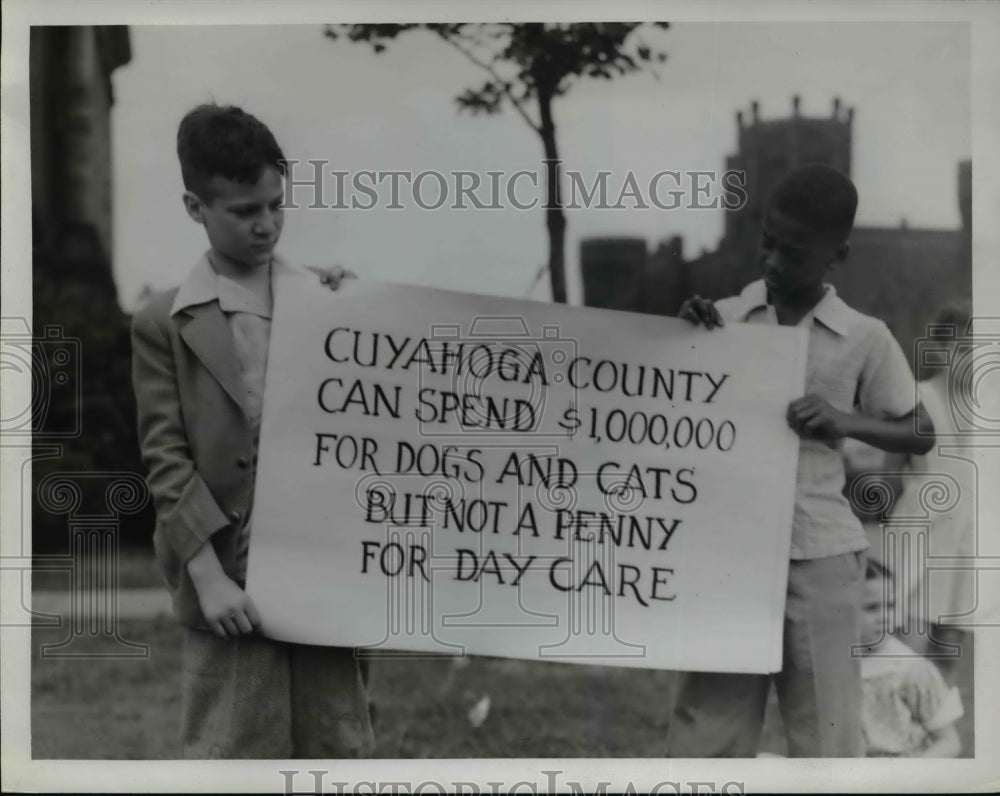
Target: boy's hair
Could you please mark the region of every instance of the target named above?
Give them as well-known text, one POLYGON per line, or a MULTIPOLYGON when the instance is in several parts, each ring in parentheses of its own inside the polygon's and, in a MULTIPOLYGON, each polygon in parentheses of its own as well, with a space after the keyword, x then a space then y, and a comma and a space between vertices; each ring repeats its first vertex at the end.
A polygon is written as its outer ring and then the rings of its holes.
POLYGON ((218 176, 241 183, 255 183, 266 167, 275 167, 281 174, 285 174, 285 158, 271 131, 255 117, 238 107, 202 104, 188 112, 179 125, 177 136, 177 151, 185 188, 207 202, 214 200, 209 187, 211 177, 218 176))
POLYGON ((777 210, 794 219, 807 229, 811 239, 822 245, 839 246, 846 241, 852 229, 858 202, 858 195, 855 187, 849 178, 836 169, 825 164, 811 163, 796 168, 786 174, 779 182, 769 199, 768 208, 777 210))

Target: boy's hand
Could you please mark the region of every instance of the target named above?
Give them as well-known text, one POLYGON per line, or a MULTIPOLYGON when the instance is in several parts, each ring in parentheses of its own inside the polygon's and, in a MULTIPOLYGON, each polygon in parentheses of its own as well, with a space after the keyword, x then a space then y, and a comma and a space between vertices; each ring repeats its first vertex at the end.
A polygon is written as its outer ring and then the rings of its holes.
POLYGON ((339 289, 341 282, 345 279, 358 278, 355 273, 338 265, 335 265, 325 270, 318 268, 311 269, 319 275, 321 284, 327 285, 330 289, 335 291, 339 289))
POLYGON ((712 301, 696 295, 683 303, 677 316, 696 324, 700 324, 710 329, 724 326, 725 322, 712 301))
POLYGON ((851 416, 834 408, 824 398, 811 394, 795 400, 789 404, 786 416, 789 425, 800 437, 824 440, 828 442, 834 442, 848 435, 851 416))
POLYGON ((252 633, 260 623, 260 617, 249 595, 224 572, 211 542, 206 542, 187 563, 187 569, 194 585, 202 612, 213 632, 223 638, 252 633))
POLYGON ((222 638, 234 638, 240 635, 253 633, 260 622, 260 617, 249 595, 227 576, 223 574, 219 577, 215 577, 195 583, 202 612, 213 631, 222 638))

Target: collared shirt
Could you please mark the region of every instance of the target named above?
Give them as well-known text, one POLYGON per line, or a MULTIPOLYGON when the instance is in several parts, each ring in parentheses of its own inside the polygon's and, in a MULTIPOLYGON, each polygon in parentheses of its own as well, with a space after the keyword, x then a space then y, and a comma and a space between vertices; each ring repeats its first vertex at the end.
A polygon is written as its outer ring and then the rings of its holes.
MULTIPOLYGON (((906 356, 884 322, 854 310, 838 297, 833 287, 826 284, 824 297, 797 324, 809 330, 806 393, 819 395, 840 411, 884 419, 895 419, 911 413, 916 405, 916 385, 906 356)), ((800 443, 790 556, 794 559, 813 559, 867 549, 867 537, 842 492, 846 478, 840 443, 832 446, 820 440, 801 439, 800 443)), ((766 287, 762 279, 749 284, 739 295, 716 302, 715 306, 726 321, 778 324, 774 307, 768 303, 766 287)))
MULTIPOLYGON (((180 287, 171 308, 172 315, 190 306, 217 301, 227 320, 243 382, 243 405, 251 424, 253 434, 254 464, 259 437, 272 315, 275 277, 290 268, 276 257, 271 260, 269 296, 264 300, 249 288, 245 279, 227 277, 216 273, 207 254, 196 265, 193 271, 180 287)), ((252 517, 248 517, 241 530, 237 550, 237 561, 240 577, 245 577, 252 517)))
POLYGON ((273 259, 270 277, 271 285, 269 299, 262 299, 248 287, 247 280, 223 276, 215 272, 207 253, 196 265, 193 271, 180 287, 171 308, 172 315, 189 306, 217 301, 227 320, 244 383, 243 403, 253 427, 255 442, 259 433, 275 281, 276 274, 289 269, 278 257, 273 259))

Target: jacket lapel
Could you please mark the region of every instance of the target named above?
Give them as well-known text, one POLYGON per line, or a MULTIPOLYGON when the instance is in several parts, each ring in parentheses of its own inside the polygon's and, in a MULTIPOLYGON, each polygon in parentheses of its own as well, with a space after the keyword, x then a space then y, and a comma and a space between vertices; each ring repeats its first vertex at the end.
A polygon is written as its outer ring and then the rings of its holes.
POLYGON ((230 330, 217 301, 188 307, 181 311, 190 319, 181 327, 180 335, 195 355, 246 415, 246 410, 242 395, 243 385, 230 330))

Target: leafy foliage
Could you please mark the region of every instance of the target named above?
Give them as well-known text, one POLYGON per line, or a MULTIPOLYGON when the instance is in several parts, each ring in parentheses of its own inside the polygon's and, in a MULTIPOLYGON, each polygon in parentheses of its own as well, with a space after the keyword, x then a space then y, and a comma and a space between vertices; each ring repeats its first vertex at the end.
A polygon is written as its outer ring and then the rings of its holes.
POLYGON ((509 103, 542 140, 547 177, 548 199, 545 206, 549 243, 548 267, 553 301, 566 303, 565 268, 565 221, 560 194, 560 162, 551 102, 569 91, 579 80, 594 79, 612 80, 664 62, 668 55, 644 42, 640 29, 668 29, 670 23, 456 23, 328 25, 324 34, 334 40, 345 38, 350 42, 368 44, 376 54, 384 52, 391 41, 418 29, 433 35, 462 54, 488 76, 481 85, 465 88, 454 98, 460 111, 491 115, 499 112, 509 103))
POLYGON ((541 123, 527 117, 526 103, 530 100, 563 96, 579 79, 594 78, 610 80, 667 60, 667 53, 655 49, 641 39, 639 28, 668 29, 670 23, 535 23, 356 24, 327 26, 325 33, 331 39, 345 38, 351 42, 368 44, 376 54, 386 50, 390 42, 411 31, 424 30, 461 52, 472 62, 489 74, 489 78, 477 87, 466 88, 455 98, 459 108, 475 113, 496 114, 506 101, 514 105, 537 131, 541 123))

